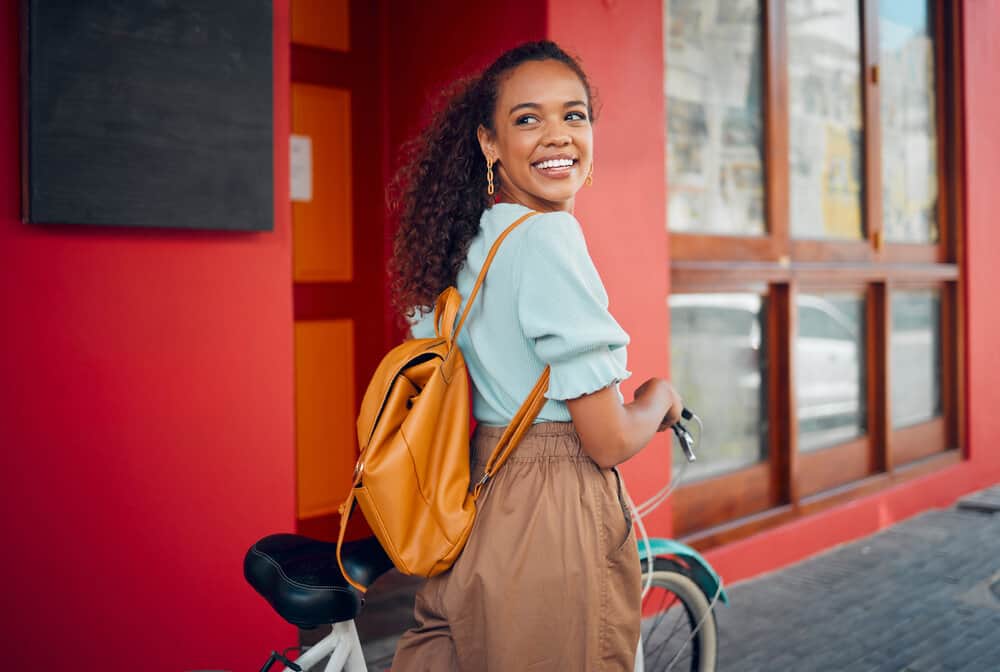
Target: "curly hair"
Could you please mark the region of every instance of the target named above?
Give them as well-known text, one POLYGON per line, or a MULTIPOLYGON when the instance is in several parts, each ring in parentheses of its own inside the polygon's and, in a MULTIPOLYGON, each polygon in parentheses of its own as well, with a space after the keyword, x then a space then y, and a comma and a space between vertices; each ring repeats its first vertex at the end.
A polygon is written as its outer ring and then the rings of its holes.
MULTIPOLYGON (((494 115, 500 85, 513 69, 528 61, 554 60, 565 64, 579 77, 586 91, 589 116, 593 118, 592 90, 589 81, 578 61, 549 40, 522 44, 502 54, 478 76, 459 80, 445 92, 446 103, 423 132, 404 146, 405 161, 389 186, 389 209, 398 213, 399 224, 394 241, 393 255, 389 266, 394 307, 401 318, 431 310, 438 295, 455 282, 472 240, 478 232, 481 213, 493 204, 493 198, 487 194, 483 154, 477 138, 477 130, 480 125, 495 133, 494 115)), ((495 183, 498 192, 500 177, 497 173, 495 183)))

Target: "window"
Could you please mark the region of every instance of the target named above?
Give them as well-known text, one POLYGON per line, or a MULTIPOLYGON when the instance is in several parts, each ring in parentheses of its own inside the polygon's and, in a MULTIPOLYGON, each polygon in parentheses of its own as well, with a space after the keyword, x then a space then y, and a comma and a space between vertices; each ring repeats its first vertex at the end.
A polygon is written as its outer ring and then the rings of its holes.
POLYGON ((882 179, 882 221, 887 241, 933 243, 939 240, 937 213, 938 175, 937 117, 935 95, 934 40, 932 28, 932 7, 919 0, 880 0, 878 21, 879 57, 883 71, 880 104, 882 179))
POLYGON ((860 437, 866 433, 865 362, 865 298, 859 292, 813 294, 799 292, 796 297, 797 330, 794 343, 794 386, 798 427, 798 447, 800 451, 811 451, 860 437))
POLYGON ((896 428, 911 426, 936 419, 942 415, 941 366, 941 329, 940 298, 934 290, 920 291, 896 291, 891 295, 890 377, 892 426, 896 428))
POLYGON ((763 203, 763 116, 761 104, 760 9, 756 3, 731 0, 710 4, 700 0, 673 0, 667 25, 666 56, 668 75, 666 79, 667 139, 667 168, 669 185, 669 223, 672 230, 737 235, 761 235, 765 234, 763 203))
MULTIPOLYGON (((711 429, 712 442, 705 444, 698 461, 688 465, 684 480, 691 481, 758 463, 767 459, 767 446, 761 431, 765 408, 766 346, 762 321, 765 305, 763 297, 753 293, 725 293, 707 294, 689 293, 670 296, 672 381, 677 388, 686 391, 685 403, 706 418, 712 418, 711 429)), ((679 469, 684 458, 679 452, 674 454, 674 468, 679 469)))
POLYGON ((958 5, 924 0, 664 0, 667 137, 667 221, 671 250, 671 379, 707 424, 699 461, 690 466, 674 500, 675 531, 699 547, 711 546, 958 460, 958 296, 961 211, 960 80, 957 45, 958 5))
POLYGON ((799 238, 858 240, 862 238, 863 138, 861 35, 857 3, 838 0, 787 0, 789 156, 789 222, 792 236, 799 238))

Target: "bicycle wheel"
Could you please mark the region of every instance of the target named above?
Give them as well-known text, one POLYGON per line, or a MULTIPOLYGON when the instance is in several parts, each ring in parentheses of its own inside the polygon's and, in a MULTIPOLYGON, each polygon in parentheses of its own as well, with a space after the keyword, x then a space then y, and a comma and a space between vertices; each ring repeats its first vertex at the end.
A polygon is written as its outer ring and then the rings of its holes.
MULTIPOLYGON (((662 558, 654 558, 651 588, 643 602, 643 619, 641 633, 642 667, 637 660, 636 669, 645 672, 664 672, 669 671, 713 672, 716 668, 718 635, 716 622, 708 600, 692 579, 687 569, 678 563, 662 558)), ((644 586, 648 576, 644 571, 643 580, 644 586)))

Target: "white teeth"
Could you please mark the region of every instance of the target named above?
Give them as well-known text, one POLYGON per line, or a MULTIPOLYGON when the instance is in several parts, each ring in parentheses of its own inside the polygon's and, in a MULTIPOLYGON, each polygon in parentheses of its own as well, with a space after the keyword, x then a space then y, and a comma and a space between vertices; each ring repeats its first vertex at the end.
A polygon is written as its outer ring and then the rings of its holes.
POLYGON ((548 160, 535 164, 537 168, 542 169, 561 167, 569 167, 573 165, 574 161, 571 159, 556 159, 552 160, 548 160))

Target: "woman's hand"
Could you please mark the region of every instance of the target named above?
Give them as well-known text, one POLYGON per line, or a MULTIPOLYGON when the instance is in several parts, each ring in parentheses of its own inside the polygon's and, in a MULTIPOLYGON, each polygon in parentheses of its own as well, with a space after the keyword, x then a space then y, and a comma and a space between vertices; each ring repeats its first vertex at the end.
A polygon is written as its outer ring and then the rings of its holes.
POLYGON ((684 402, 666 379, 654 378, 643 383, 636 391, 632 402, 622 405, 613 385, 591 394, 567 401, 567 406, 584 451, 601 467, 610 468, 628 459, 641 450, 653 437, 656 431, 661 431, 680 420, 684 402))
POLYGON ((635 392, 634 397, 637 402, 647 396, 658 397, 663 397, 668 401, 661 421, 656 431, 661 432, 667 429, 680 420, 684 405, 680 395, 667 380, 660 378, 650 378, 639 386, 635 392))

